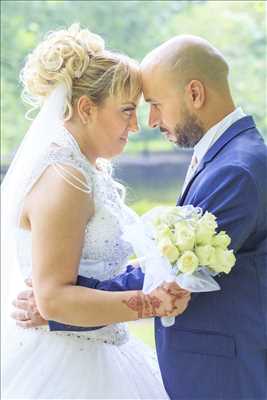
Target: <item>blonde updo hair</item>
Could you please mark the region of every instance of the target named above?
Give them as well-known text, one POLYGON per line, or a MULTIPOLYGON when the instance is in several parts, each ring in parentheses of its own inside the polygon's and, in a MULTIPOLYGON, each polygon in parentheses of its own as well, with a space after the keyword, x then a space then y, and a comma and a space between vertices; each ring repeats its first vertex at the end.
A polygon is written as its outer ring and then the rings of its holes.
POLYGON ((65 107, 65 120, 70 119, 73 114, 73 107, 75 100, 86 94, 95 104, 100 105, 108 96, 116 96, 133 101, 137 100, 141 93, 141 79, 139 67, 137 62, 124 55, 106 50, 104 40, 98 35, 91 32, 87 29, 81 29, 79 24, 72 24, 69 29, 50 32, 28 57, 20 77, 24 87, 22 96, 25 101, 35 108, 42 106, 43 102, 58 84, 65 83, 67 90, 67 95, 65 107))

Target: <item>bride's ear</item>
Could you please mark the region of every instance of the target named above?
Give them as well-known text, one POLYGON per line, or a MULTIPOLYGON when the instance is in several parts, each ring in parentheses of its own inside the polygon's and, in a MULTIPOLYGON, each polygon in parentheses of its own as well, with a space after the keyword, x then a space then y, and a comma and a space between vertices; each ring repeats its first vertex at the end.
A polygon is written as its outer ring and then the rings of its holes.
POLYGON ((85 95, 84 95, 80 97, 77 102, 77 112, 80 119, 83 124, 86 125, 90 120, 92 116, 93 112, 95 108, 95 105, 90 98, 85 95))

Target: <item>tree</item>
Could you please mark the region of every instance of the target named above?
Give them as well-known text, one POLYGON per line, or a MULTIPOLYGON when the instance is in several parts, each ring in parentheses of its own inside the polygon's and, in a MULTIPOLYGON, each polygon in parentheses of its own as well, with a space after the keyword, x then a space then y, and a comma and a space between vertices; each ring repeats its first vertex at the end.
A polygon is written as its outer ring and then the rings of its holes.
MULTIPOLYGON (((1 101, 1 141, 3 154, 8 154, 20 141, 29 123, 24 117, 27 108, 20 100, 21 87, 19 83, 19 74, 26 56, 43 37, 46 32, 67 26, 76 21, 103 36, 108 47, 125 52, 140 61, 146 53, 172 36, 183 33, 190 33, 205 37, 221 50, 230 61, 232 72, 231 80, 236 102, 244 107, 245 111, 253 114, 260 128, 266 133, 267 122, 264 116, 266 108, 264 85, 266 81, 266 66, 265 49, 266 33, 264 23, 264 1, 115 1, 18 1, 6 0, 1 2, 1 36, 2 40, 1 81, 2 96, 1 101)), ((157 133, 151 133, 145 125, 145 112, 143 107, 141 111, 141 121, 146 134, 136 137, 135 141, 154 138, 157 133)))

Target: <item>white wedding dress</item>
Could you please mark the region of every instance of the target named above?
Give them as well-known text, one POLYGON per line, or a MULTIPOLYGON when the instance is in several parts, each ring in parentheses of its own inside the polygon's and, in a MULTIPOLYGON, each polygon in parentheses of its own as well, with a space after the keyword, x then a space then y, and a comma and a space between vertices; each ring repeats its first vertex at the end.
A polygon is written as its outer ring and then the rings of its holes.
MULTIPOLYGON (((154 353, 138 340, 129 335, 126 323, 114 324, 94 331, 86 332, 49 331, 48 326, 26 329, 17 327, 14 321, 10 319, 8 331, 8 341, 4 343, 5 351, 3 367, 3 399, 10 399, 167 399, 154 353)), ((80 275, 105 280, 113 277, 124 271, 131 249, 129 245, 121 239, 120 221, 133 218, 133 213, 123 203, 119 195, 117 186, 104 166, 99 170, 92 166, 83 155, 72 136, 63 128, 58 131, 56 142, 58 146, 53 146, 36 167, 29 183, 29 188, 36 182, 48 165, 55 164, 59 166, 70 165, 83 173, 92 192, 95 204, 95 214, 87 226, 79 271, 80 275)), ((17 235, 18 252, 20 267, 24 278, 31 276, 31 233, 19 229, 17 235)))

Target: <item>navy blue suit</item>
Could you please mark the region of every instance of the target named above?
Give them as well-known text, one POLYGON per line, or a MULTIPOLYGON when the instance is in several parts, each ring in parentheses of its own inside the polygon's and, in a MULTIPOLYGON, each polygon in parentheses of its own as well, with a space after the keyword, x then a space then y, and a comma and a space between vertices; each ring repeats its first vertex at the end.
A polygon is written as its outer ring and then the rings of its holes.
MULTIPOLYGON (((267 213, 267 152, 266 147, 251 117, 244 117, 233 124, 212 146, 206 154, 177 204, 182 205, 191 204, 216 214, 219 230, 225 230, 232 238, 231 248, 235 251, 237 262, 230 274, 216 278, 221 287, 220 291, 197 294, 193 294, 189 305, 185 312, 177 318, 174 326, 167 328, 162 327, 159 317, 155 321, 155 331, 158 359, 165 387, 171 399, 191 400, 262 400, 267 399, 267 213)), ((142 288, 143 275, 141 270, 129 267, 125 274, 111 281, 99 282, 86 279, 78 284, 105 290, 125 290, 142 288)), ((49 322, 51 329, 64 329, 64 325, 49 322)))

